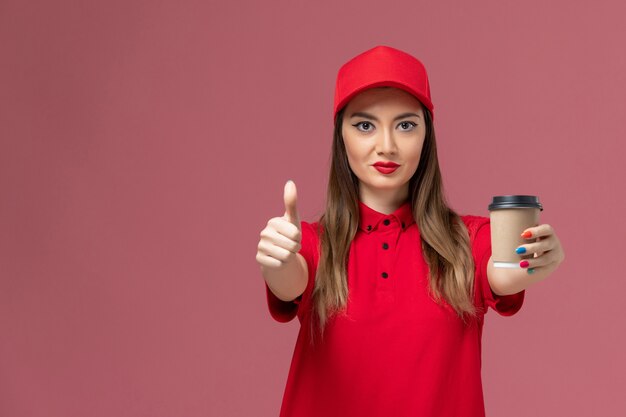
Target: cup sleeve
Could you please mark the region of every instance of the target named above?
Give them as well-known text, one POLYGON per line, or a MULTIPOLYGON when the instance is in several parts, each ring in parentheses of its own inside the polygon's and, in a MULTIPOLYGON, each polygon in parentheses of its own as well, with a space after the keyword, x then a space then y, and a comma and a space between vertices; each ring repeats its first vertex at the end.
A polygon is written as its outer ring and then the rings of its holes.
POLYGON ((475 283, 477 296, 484 309, 484 313, 487 313, 487 308, 490 307, 502 316, 509 316, 513 315, 519 311, 523 304, 525 293, 525 289, 517 293, 504 296, 497 295, 492 290, 488 281, 487 270, 488 263, 492 253, 490 221, 489 217, 476 216, 475 230, 473 240, 473 251, 476 264, 475 283))
POLYGON ((291 301, 284 301, 278 298, 270 289, 264 279, 263 280, 265 287, 267 304, 271 317, 278 322, 285 323, 291 321, 298 313, 305 298, 308 299, 312 284, 312 277, 315 273, 314 264, 314 254, 316 249, 317 239, 315 238, 313 226, 305 221, 301 221, 301 228, 302 236, 300 253, 305 259, 307 263, 309 273, 307 286, 303 294, 291 301))

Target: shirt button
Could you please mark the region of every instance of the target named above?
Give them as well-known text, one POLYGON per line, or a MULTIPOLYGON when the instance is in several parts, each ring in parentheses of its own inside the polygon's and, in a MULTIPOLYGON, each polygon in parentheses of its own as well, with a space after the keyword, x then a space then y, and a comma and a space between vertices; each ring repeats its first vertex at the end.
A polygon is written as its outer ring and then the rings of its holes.
POLYGON ((369 232, 372 228, 372 226, 370 225, 369 226, 368 224, 367 229, 369 232))
POLYGON ((383 221, 384 225, 388 225, 390 224, 390 220, 388 219, 386 219, 383 221))
POLYGON ((387 278, 388 276, 389 275, 385 272, 383 272, 382 275, 383 278, 387 278))
POLYGON ((382 247, 384 248, 382 249, 388 249, 389 247, 390 246, 386 243, 383 243, 382 247))

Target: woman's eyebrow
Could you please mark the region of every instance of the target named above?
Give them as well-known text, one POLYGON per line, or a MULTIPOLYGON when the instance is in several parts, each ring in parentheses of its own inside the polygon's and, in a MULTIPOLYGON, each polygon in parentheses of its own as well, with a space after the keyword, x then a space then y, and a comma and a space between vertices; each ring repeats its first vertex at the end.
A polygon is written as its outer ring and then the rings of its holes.
MULTIPOLYGON (((355 112, 350 116, 351 118, 358 117, 362 117, 366 118, 371 119, 378 122, 379 121, 375 116, 368 113, 362 112, 355 112)), ((404 113, 397 116, 393 119, 394 121, 400 119, 412 116, 419 117, 417 118, 421 117, 419 115, 415 113, 407 112, 408 113, 404 113)))

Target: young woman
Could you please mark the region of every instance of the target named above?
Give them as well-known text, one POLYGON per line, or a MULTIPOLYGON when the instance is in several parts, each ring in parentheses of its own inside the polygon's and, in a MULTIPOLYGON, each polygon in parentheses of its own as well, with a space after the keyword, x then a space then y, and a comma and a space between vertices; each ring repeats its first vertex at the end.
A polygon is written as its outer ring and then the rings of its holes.
POLYGON ((529 243, 521 246, 536 257, 521 264, 522 269, 495 270, 491 265, 490 221, 488 217, 458 214, 448 207, 444 195, 438 162, 429 83, 424 65, 412 55, 388 46, 377 46, 355 57, 342 66, 337 77, 334 112, 335 127, 325 213, 315 222, 300 221, 297 210, 295 184, 289 180, 284 189, 285 215, 271 219, 260 234, 257 256, 266 285, 267 303, 273 319, 287 323, 297 315, 301 325, 282 402, 280 417, 381 416, 433 416, 476 417, 485 415, 481 376, 481 338, 484 315, 489 306, 503 316, 513 315, 522 307, 526 288, 550 275, 565 258, 555 231, 547 223, 525 230, 529 243))

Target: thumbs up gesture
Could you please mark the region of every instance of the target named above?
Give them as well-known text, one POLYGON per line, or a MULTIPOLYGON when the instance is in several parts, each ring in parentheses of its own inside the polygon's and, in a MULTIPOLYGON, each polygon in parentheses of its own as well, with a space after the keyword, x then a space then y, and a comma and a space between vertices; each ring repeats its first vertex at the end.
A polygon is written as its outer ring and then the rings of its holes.
POLYGON ((261 231, 256 258, 257 262, 264 268, 271 269, 282 269, 296 259, 298 251, 301 249, 301 243, 302 235, 299 214, 297 208, 297 197, 296 186, 294 182, 290 180, 285 184, 284 191, 284 201, 285 211, 283 216, 271 218, 268 222, 266 227, 261 231))

